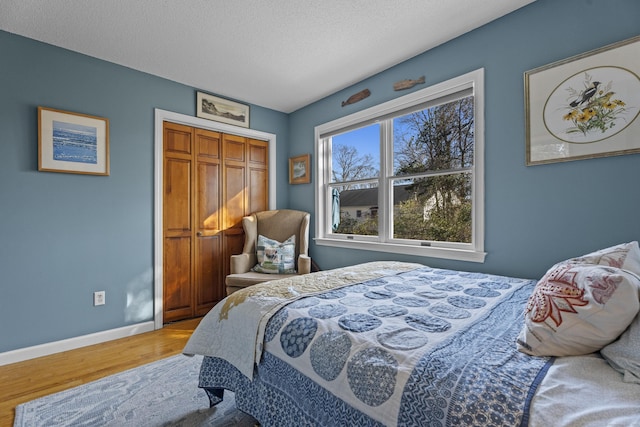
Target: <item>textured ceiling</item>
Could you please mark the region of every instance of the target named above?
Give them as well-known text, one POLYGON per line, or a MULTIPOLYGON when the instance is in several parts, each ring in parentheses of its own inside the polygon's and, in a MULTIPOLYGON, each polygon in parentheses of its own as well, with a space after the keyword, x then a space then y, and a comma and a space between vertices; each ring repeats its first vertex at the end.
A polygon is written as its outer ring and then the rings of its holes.
POLYGON ((0 29, 185 84, 211 93, 289 113, 526 5, 535 0, 230 0, 0 0, 0 29))

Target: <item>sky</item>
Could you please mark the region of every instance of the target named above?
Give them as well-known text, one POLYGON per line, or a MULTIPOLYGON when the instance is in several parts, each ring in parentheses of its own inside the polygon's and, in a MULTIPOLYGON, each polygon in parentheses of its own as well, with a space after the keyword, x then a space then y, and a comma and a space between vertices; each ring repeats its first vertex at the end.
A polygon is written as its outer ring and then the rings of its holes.
MULTIPOLYGON (((380 125, 376 122, 365 127, 353 130, 343 134, 336 135, 332 137, 332 142, 334 146, 338 144, 355 147, 361 158, 369 154, 376 164, 373 166, 377 169, 380 169, 380 125)), ((401 128, 406 127, 401 120, 395 119, 393 123, 395 129, 395 133, 401 134, 409 130, 401 128)))

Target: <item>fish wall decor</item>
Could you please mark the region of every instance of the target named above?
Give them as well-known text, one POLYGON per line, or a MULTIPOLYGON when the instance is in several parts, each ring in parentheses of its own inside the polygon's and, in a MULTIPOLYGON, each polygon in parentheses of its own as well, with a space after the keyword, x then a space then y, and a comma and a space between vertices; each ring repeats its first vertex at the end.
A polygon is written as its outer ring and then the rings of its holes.
POLYGON ((365 89, 351 96, 345 101, 342 102, 342 107, 351 104, 358 102, 370 96, 371 93, 369 89, 365 89))
POLYGON ((413 87, 418 84, 424 84, 425 82, 425 76, 421 76, 420 78, 414 80, 412 79, 407 79, 396 82, 393 86, 394 90, 397 91, 409 89, 413 87))

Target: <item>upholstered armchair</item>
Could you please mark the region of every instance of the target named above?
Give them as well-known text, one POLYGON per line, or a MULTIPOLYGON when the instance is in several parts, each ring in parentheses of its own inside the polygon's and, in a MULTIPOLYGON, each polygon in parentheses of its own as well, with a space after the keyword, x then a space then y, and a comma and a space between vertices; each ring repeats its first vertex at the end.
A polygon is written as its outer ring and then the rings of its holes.
POLYGON ((227 295, 251 285, 299 274, 306 274, 311 272, 311 260, 308 254, 308 246, 310 214, 302 211, 283 209, 258 212, 243 218, 242 222, 245 235, 245 240, 243 250, 241 254, 231 256, 230 263, 230 273, 225 280, 227 295), (283 268, 281 264, 275 267, 267 262, 266 268, 261 268, 258 257, 263 261, 272 253, 262 245, 258 245, 259 237, 262 243, 272 241, 276 243, 285 244, 294 240, 295 249, 288 254, 293 256, 289 268, 283 268), (259 271, 272 271, 267 273, 259 271))

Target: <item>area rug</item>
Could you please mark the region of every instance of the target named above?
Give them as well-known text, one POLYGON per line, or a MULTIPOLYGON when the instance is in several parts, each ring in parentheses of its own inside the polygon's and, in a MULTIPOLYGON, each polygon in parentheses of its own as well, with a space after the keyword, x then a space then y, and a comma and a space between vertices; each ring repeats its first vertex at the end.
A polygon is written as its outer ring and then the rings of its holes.
POLYGON ((254 419, 236 408, 233 392, 225 391, 223 402, 211 408, 205 392, 198 387, 199 368, 202 360, 201 356, 191 357, 177 355, 57 393, 22 404, 16 407, 14 427, 74 426, 133 426, 137 427, 176 426, 184 427, 215 426, 221 427, 232 426, 252 427, 257 423, 254 419))

